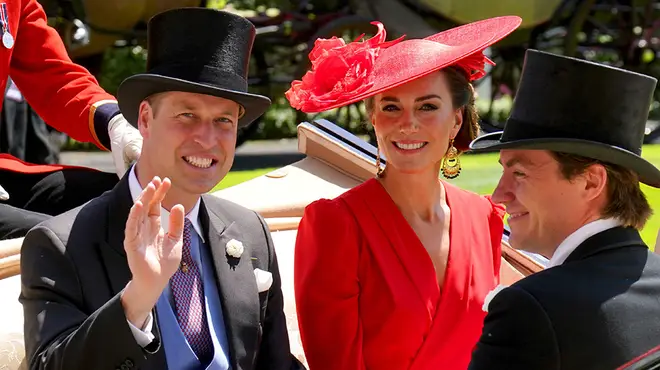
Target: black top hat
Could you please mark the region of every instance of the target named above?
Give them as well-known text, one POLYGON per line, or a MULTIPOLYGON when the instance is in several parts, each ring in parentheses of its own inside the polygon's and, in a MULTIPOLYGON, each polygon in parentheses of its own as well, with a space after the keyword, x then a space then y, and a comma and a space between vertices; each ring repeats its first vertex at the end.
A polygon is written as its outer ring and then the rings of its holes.
POLYGON ((641 157, 645 127, 657 80, 649 76, 601 64, 529 49, 526 53, 519 86, 510 115, 502 132, 491 133, 477 138, 469 146, 474 151, 509 149, 538 149, 569 153, 623 166, 637 172, 641 182, 656 187, 660 187, 660 170, 641 157))
POLYGON ((245 113, 238 121, 239 127, 244 127, 262 115, 270 105, 270 99, 264 96, 248 93, 247 73, 250 56, 256 32, 254 25, 243 17, 227 12, 204 8, 182 8, 165 11, 151 18, 148 24, 148 53, 146 73, 134 75, 123 81, 118 90, 118 100, 120 109, 128 122, 137 127, 137 120, 139 105, 145 98, 157 93, 169 91, 179 91, 212 95, 232 100, 243 106, 245 113))

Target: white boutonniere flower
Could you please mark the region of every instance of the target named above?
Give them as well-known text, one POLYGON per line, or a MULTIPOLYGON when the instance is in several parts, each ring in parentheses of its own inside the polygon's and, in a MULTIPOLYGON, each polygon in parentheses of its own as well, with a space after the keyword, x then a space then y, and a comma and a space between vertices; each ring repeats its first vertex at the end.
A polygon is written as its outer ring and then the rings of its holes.
POLYGON ((226 243, 226 251, 229 256, 236 258, 240 258, 243 252, 244 252, 244 248, 243 243, 235 239, 232 239, 226 243))
POLYGON ((498 285, 486 295, 482 308, 484 312, 488 312, 489 305, 492 300, 499 292, 508 287, 505 285, 498 285))

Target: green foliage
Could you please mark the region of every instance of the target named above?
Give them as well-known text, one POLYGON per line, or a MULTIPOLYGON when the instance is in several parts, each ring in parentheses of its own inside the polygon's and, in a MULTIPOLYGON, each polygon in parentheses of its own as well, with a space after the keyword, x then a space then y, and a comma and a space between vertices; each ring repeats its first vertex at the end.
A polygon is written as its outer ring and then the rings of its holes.
MULTIPOLYGON (((283 93, 290 87, 289 83, 280 83, 263 86, 250 86, 250 92, 269 96, 273 102, 272 106, 261 118, 258 123, 258 130, 249 137, 254 140, 289 138, 296 137, 296 125, 302 121, 317 118, 325 118, 358 135, 363 135, 369 132, 370 128, 366 123, 363 107, 331 111, 315 116, 307 116, 291 108, 283 93)), ((147 50, 139 46, 109 48, 105 51, 101 71, 98 79, 101 86, 111 94, 115 94, 122 81, 132 75, 144 72, 146 68, 147 50)), ((266 50, 265 54, 269 66, 275 66, 269 72, 274 79, 286 81, 292 77, 300 79, 298 67, 301 59, 307 58, 304 53, 292 55, 291 49, 283 44, 266 50)), ((261 12, 270 13, 273 9, 290 10, 298 7, 298 1, 274 0, 207 0, 207 7, 217 9, 231 8, 241 10, 240 14, 251 16, 261 12)), ((70 140, 63 150, 96 150, 94 145, 70 140)), ((314 11, 322 11, 329 7, 337 6, 336 1, 311 0, 314 11)), ((255 61, 251 60, 251 76, 256 69, 255 61)))
POLYGON ((146 49, 139 46, 133 47, 111 48, 106 50, 104 57, 103 65, 99 79, 100 85, 107 91, 112 94, 116 94, 118 88, 122 81, 128 77, 145 71, 147 55, 146 49))
POLYGON ((218 9, 223 9, 226 5, 227 1, 225 0, 207 0, 207 8, 218 9))
POLYGON ((273 104, 269 110, 262 117, 259 122, 259 128, 255 134, 250 138, 254 140, 263 140, 287 138, 291 138, 296 137, 296 127, 298 123, 296 120, 296 112, 288 106, 288 102, 285 97, 282 96, 277 98, 273 99, 273 104))
POLYGON ((223 9, 227 5, 231 5, 232 8, 237 9, 244 9, 262 11, 268 8, 287 9, 293 5, 293 1, 277 0, 207 0, 207 7, 217 9, 223 9))

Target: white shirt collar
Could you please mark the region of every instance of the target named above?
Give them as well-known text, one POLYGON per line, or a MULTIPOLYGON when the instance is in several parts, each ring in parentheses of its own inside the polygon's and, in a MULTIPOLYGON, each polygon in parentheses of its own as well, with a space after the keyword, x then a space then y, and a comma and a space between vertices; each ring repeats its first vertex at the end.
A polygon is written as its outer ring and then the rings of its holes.
POLYGON ((548 268, 555 266, 561 265, 576 248, 583 242, 590 237, 606 230, 623 225, 620 221, 614 218, 606 218, 593 221, 584 225, 568 236, 558 247, 554 253, 548 264, 548 268))
MULTIPOLYGON (((199 198, 194 207, 185 215, 190 221, 193 227, 204 244, 204 239, 201 226, 199 220, 199 215, 200 201, 199 198)), ((142 193, 143 189, 139 182, 135 173, 135 165, 133 165, 130 170, 128 181, 129 183, 129 189, 134 202, 139 196, 142 193)), ((166 234, 168 232, 169 222, 169 211, 161 207, 161 226, 166 234)))

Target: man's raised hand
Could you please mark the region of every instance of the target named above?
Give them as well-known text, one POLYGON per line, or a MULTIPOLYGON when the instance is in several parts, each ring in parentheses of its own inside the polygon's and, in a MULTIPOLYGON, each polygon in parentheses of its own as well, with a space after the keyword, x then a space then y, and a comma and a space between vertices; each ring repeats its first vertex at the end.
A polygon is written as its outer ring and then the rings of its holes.
POLYGON ((181 260, 182 246, 182 239, 185 215, 183 206, 178 204, 170 210, 169 226, 167 234, 161 226, 161 203, 171 186, 170 180, 166 178, 162 181, 156 176, 142 192, 130 211, 126 225, 124 243, 128 264, 132 274, 132 278, 125 291, 122 299, 128 319, 139 328, 145 320, 172 276, 178 268, 181 260))

